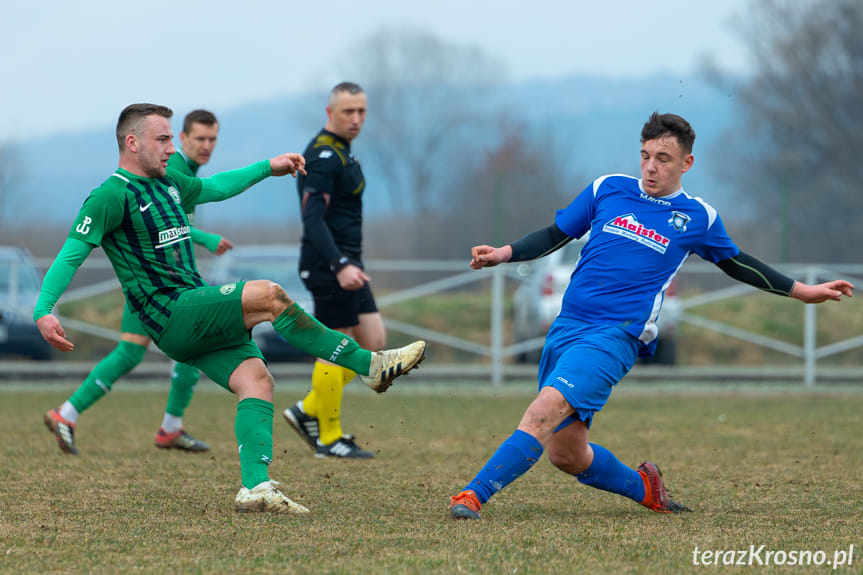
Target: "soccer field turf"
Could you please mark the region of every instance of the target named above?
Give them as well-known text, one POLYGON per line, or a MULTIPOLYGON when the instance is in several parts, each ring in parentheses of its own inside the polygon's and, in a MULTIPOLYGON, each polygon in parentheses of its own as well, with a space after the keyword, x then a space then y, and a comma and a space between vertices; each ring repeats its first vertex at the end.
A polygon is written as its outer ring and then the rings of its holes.
POLYGON ((167 395, 167 386, 125 383, 80 417, 76 438, 81 456, 64 456, 42 423, 42 415, 67 397, 74 386, 0 385, 0 420, 3 432, 0 465, 0 572, 5 573, 537 573, 679 573, 705 570, 694 563, 718 562, 709 572, 740 572, 740 567, 721 567, 731 556, 754 560, 757 573, 788 572, 789 558, 825 562, 846 558, 840 572, 859 573, 863 567, 863 420, 863 392, 857 388, 821 388, 810 394, 800 388, 657 386, 623 383, 594 422, 590 440, 610 449, 631 467, 646 459, 659 463, 673 497, 694 509, 692 513, 671 516, 652 513, 627 499, 588 488, 552 467, 546 458, 484 506, 480 522, 453 522, 448 515, 449 498, 467 483, 514 428, 533 395, 533 386, 412 385, 409 379, 379 397, 356 383, 346 388, 342 426, 377 457, 367 461, 317 460, 284 421, 279 413, 304 394, 303 384, 277 386, 272 477, 282 482, 288 496, 312 509, 307 517, 233 513, 240 475, 234 431, 235 397, 203 380, 185 418, 187 430, 213 447, 208 454, 157 451, 153 444, 167 395))

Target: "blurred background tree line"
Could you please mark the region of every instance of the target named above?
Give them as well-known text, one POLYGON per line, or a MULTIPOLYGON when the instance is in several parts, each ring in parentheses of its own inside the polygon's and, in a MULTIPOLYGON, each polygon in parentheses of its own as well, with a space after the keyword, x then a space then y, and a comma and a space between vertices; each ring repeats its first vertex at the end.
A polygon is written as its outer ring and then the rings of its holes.
MULTIPOLYGON (((474 47, 450 43, 422 31, 391 29, 358 43, 345 78, 364 78, 363 85, 374 101, 374 110, 361 137, 364 154, 375 156, 383 176, 369 184, 386 189, 390 212, 369 221, 366 229, 368 258, 466 259, 465 245, 508 242, 553 221, 554 211, 566 205, 593 178, 606 173, 587 163, 580 165, 569 136, 553 129, 529 129, 518 113, 503 113, 493 104, 505 79, 505 64, 474 47)), ((764 0, 753 2, 736 27, 754 62, 752 74, 744 78, 727 76, 707 63, 704 70, 718 90, 733 92, 737 109, 719 150, 696 146, 695 155, 721 155, 721 169, 711 176, 734 194, 735 214, 723 215, 737 242, 770 261, 857 263, 861 235, 853 221, 854 214, 863 213, 863 195, 857 189, 863 167, 857 156, 863 151, 863 27, 863 3, 858 0, 764 0)), ((0 146, 0 210, 5 228, 11 228, 8 205, 27 200, 11 197, 12 183, 19 177, 13 145, 0 146)), ((298 237, 298 218, 293 218, 291 237, 298 237)), ((590 145, 590 134, 582 134, 582 145, 590 145)), ((52 239, 52 254, 62 240, 52 239)), ((68 229, 55 232, 61 238, 68 229)))
MULTIPOLYGON (((754 74, 744 79, 729 77, 708 66, 706 72, 719 89, 734 90, 739 108, 721 151, 696 149, 695 154, 722 153, 722 168, 715 176, 734 190, 736 204, 748 208, 734 213, 736 239, 772 261, 855 263, 860 260, 859 247, 863 238, 852 217, 863 212, 863 193, 857 188, 863 179, 863 26, 863 3, 858 0, 766 0, 753 3, 736 27, 754 60, 754 74)), ((385 159, 396 216, 413 211, 422 215, 404 221, 414 233, 403 235, 423 244, 415 246, 416 256, 465 257, 463 246, 478 243, 504 243, 551 222, 555 209, 565 206, 592 178, 600 175, 590 165, 579 166, 580 179, 563 167, 568 158, 546 139, 530 139, 514 118, 488 117, 484 110, 502 76, 499 62, 468 47, 454 46, 415 31, 391 31, 360 47, 370 92, 379 102, 380 121, 364 135, 366 148, 385 159), (411 105, 425 111, 429 121, 418 126, 401 122, 411 105), (492 145, 480 145, 493 133, 492 145)), ((373 253, 387 250, 383 242, 373 253)))

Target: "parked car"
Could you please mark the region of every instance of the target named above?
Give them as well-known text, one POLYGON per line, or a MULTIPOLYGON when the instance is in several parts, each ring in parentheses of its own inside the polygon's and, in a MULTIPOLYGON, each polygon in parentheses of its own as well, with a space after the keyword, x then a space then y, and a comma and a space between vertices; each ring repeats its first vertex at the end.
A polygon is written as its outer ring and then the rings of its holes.
POLYGON ((32 318, 32 314, 37 300, 42 280, 42 276, 30 253, 22 248, 10 246, 0 246, 0 354, 26 357, 39 360, 49 360, 52 356, 52 348, 42 337, 32 318))
MULTIPOLYGON (((523 264, 518 271, 526 278, 513 294, 513 338, 516 343, 536 338, 543 338, 560 311, 564 294, 587 237, 580 240, 573 240, 560 249, 541 259, 523 264)), ((676 296, 674 283, 666 292, 658 323, 660 332, 655 355, 650 358, 641 358, 642 363, 674 364, 676 359, 675 333, 681 310, 680 303, 676 296)), ((522 363, 538 363, 542 352, 541 346, 518 355, 517 360, 522 363)))
MULTIPOLYGON (((212 285, 218 285, 245 280, 265 279, 274 281, 283 287, 289 296, 311 314, 313 310, 313 300, 299 277, 298 266, 300 250, 298 245, 277 244, 279 245, 249 245, 239 246, 214 259, 205 275, 207 282, 212 285)), ((268 362, 284 362, 313 361, 313 357, 289 344, 273 328, 269 322, 254 326, 252 336, 268 362)))

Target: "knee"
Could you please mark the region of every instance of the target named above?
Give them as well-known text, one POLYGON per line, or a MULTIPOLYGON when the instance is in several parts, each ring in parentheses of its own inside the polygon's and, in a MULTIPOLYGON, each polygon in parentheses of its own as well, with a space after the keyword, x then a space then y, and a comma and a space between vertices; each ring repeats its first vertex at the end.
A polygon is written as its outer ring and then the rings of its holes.
POLYGON ((274 393, 274 379, 268 370, 264 369, 254 374, 254 376, 243 382, 234 390, 240 398, 249 397, 253 397, 266 400, 271 401, 274 393))
POLYGON ((559 469, 569 474, 576 475, 582 472, 590 466, 590 459, 588 451, 578 446, 560 446, 551 444, 548 449, 547 454, 550 462, 559 469))
POLYGON ((254 280, 246 283, 243 294, 244 305, 244 309, 257 312, 268 312, 275 318, 288 306, 292 304, 293 300, 289 297, 287 293, 278 283, 268 280, 254 280))
POLYGON ((274 389, 274 380, 263 361, 257 358, 248 358, 230 375, 228 388, 241 399, 252 397, 272 401, 274 389))
POLYGON ((275 282, 267 280, 260 280, 263 298, 270 304, 280 307, 284 307, 289 305, 294 302, 288 295, 282 286, 275 282))
POLYGON ((274 379, 268 370, 264 369, 263 373, 258 376, 255 380, 255 385, 258 390, 267 394, 272 395, 274 391, 274 379))

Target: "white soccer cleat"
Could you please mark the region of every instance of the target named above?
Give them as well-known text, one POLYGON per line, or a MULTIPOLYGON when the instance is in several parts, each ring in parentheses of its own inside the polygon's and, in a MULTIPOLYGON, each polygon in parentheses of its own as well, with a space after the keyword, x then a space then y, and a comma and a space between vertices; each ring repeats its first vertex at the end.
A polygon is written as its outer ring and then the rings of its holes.
POLYGON ((297 514, 309 513, 309 509, 293 501, 281 492, 279 488, 280 482, 273 480, 269 480, 259 484, 252 489, 241 487, 235 499, 235 511, 242 512, 298 513, 297 514))
POLYGON ((369 376, 360 376, 365 384, 373 390, 379 393, 383 393, 391 386, 394 379, 409 372, 418 366, 425 358, 426 343, 420 340, 403 347, 390 350, 385 350, 373 353, 371 362, 369 376))

